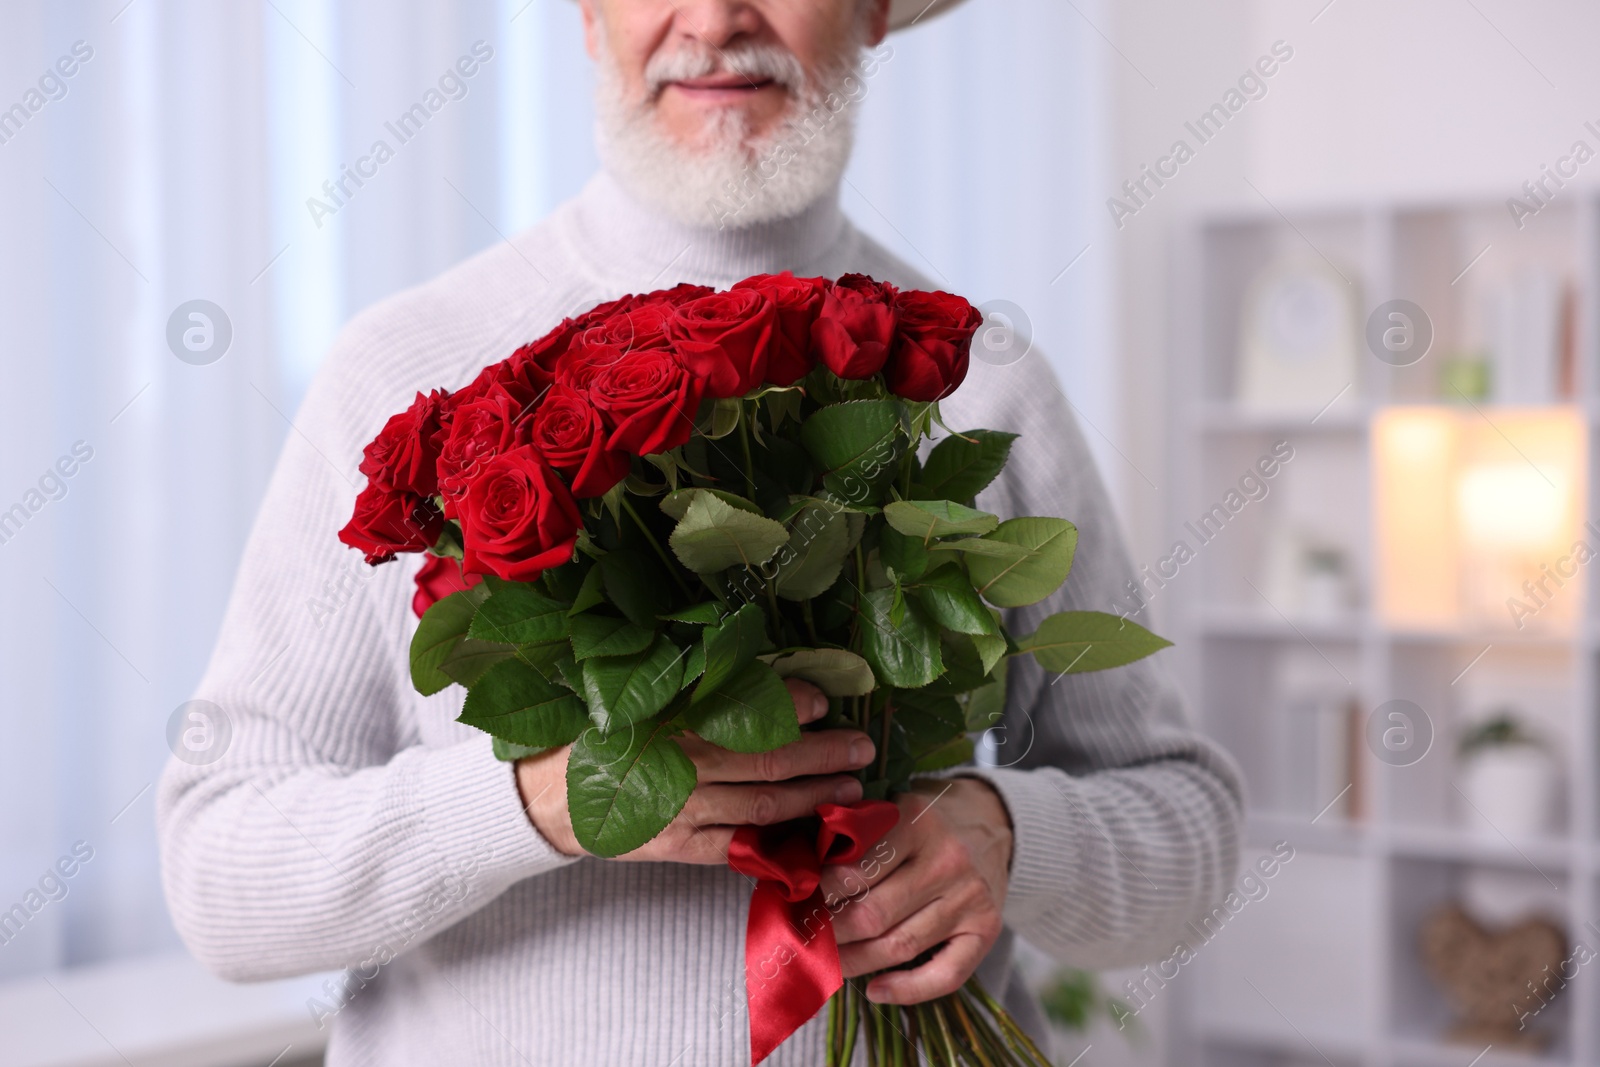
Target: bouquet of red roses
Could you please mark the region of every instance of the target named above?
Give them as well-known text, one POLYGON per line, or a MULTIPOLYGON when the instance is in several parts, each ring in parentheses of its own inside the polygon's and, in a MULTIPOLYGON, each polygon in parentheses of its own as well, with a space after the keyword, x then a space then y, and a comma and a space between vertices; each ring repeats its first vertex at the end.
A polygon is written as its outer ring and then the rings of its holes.
POLYGON ((1052 614, 1032 634, 1009 634, 998 610, 1040 602, 1068 577, 1077 529, 1058 517, 1000 518, 975 508, 975 497, 1002 471, 1015 435, 980 429, 948 434, 926 451, 918 447, 941 424, 938 403, 962 383, 980 314, 962 297, 905 290, 856 274, 830 281, 783 274, 752 277, 723 292, 687 285, 603 304, 516 351, 455 392, 433 390, 390 419, 363 455, 367 483, 340 538, 378 565, 405 551, 432 554, 419 575, 411 679, 424 695, 458 683, 468 689, 461 721, 493 734, 497 756, 510 760, 568 744, 568 805, 576 838, 591 854, 614 857, 642 846, 673 821, 696 786, 696 769, 675 740, 686 733, 738 753, 765 752, 799 739, 801 727, 783 679, 806 678, 830 696, 826 726, 855 726, 878 740, 878 761, 861 772, 867 799, 853 806, 823 805, 812 819, 736 833, 729 864, 758 880, 749 921, 746 976, 756 1063, 830 1000, 829 1064, 848 1064, 859 1036, 876 1064, 1046 1064, 1023 1032, 974 980, 954 994, 907 1008, 868 1003, 863 978, 845 983, 817 876, 823 864, 855 861, 893 826, 898 810, 883 799, 908 787, 913 776, 955 767, 973 758, 972 735, 996 723, 1004 706, 1007 657, 1030 653, 1047 671, 1078 672, 1118 667, 1167 645, 1130 621, 1095 611, 1052 614))

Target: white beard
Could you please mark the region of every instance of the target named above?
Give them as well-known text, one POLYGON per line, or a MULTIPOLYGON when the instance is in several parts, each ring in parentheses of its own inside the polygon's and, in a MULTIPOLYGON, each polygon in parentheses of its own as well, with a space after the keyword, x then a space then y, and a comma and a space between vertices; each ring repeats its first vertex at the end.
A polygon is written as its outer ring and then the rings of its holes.
POLYGON ((855 68, 861 45, 853 41, 833 69, 808 80, 792 55, 776 49, 732 47, 707 56, 683 55, 653 57, 646 69, 646 84, 730 68, 751 76, 769 77, 789 88, 793 100, 790 113, 767 135, 751 138, 741 115, 732 112, 704 128, 696 146, 684 146, 660 129, 655 112, 656 88, 645 103, 627 99, 621 73, 602 36, 597 64, 596 145, 603 166, 633 195, 688 225, 740 228, 795 216, 836 188, 850 157, 854 132, 854 105, 866 92, 855 68), (835 113, 825 103, 831 96, 844 106, 835 113))

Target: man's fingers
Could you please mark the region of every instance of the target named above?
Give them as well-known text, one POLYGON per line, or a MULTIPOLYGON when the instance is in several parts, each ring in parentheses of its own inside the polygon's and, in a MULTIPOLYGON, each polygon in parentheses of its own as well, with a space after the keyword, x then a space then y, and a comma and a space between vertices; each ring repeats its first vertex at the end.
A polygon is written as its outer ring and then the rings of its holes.
MULTIPOLYGON (((867 995, 870 1001, 888 1004, 915 1004, 955 992, 976 970, 987 952, 991 942, 972 932, 959 932, 950 936, 947 944, 926 963, 914 969, 890 972, 873 979, 867 986, 867 995)), ((852 974, 847 965, 844 973, 852 974)))
POLYGON ((861 859, 852 864, 829 865, 822 868, 819 886, 826 900, 855 896, 868 887, 877 886, 890 874, 911 858, 912 852, 903 825, 895 828, 861 859))
POLYGON ((852 898, 835 916, 834 924, 836 939, 841 946, 870 940, 880 937, 932 904, 950 887, 949 880, 932 877, 925 864, 911 863, 893 877, 880 876, 878 880, 866 879, 867 891, 862 893, 864 872, 858 872, 854 866, 825 868, 825 875, 831 872, 837 879, 838 889, 824 888, 824 900, 833 900, 840 896, 852 898))
POLYGON ((862 784, 853 777, 838 775, 825 777, 767 784, 708 784, 697 789, 685 813, 696 825, 768 825, 812 814, 817 806, 824 803, 853 803, 862 797, 862 784))
POLYGON ((799 721, 803 725, 819 720, 827 714, 829 705, 826 695, 814 684, 797 678, 791 678, 784 681, 795 707, 799 721))
POLYGON ((704 865, 722 866, 726 864, 729 847, 734 830, 729 826, 699 826, 684 824, 685 837, 680 848, 672 858, 680 862, 704 865))
POLYGON ((731 752, 692 738, 685 738, 684 749, 696 763, 700 782, 775 782, 793 778, 832 774, 856 770, 869 764, 874 757, 875 747, 864 733, 854 730, 839 729, 806 732, 799 741, 765 753, 745 754, 731 752))
POLYGON ((877 900, 880 890, 874 890, 861 899, 845 906, 835 918, 836 935, 841 921, 852 909, 866 915, 865 905, 878 905, 877 912, 859 924, 871 928, 873 932, 865 937, 855 936, 846 944, 841 936, 840 955, 842 970, 847 977, 870 973, 903 964, 950 937, 964 924, 963 903, 970 902, 966 895, 933 895, 926 898, 904 897, 893 907, 885 907, 877 900), (892 913, 894 921, 886 923, 882 919, 892 913))

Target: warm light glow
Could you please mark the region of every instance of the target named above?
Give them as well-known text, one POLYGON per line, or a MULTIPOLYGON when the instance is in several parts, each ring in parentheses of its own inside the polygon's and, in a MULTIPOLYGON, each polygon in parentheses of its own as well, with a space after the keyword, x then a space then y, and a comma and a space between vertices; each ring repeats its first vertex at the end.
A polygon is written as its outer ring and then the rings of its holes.
POLYGON ((1575 553, 1583 534, 1586 430, 1580 413, 1569 407, 1463 409, 1436 407, 1395 407, 1376 415, 1373 431, 1375 549, 1378 611, 1385 624, 1401 628, 1456 628, 1464 625, 1548 629, 1570 628, 1581 613, 1584 581, 1553 585, 1547 574, 1600 551, 1600 540, 1575 553), (1527 583, 1544 591, 1532 598, 1527 583))
POLYGON ((1487 464, 1463 469, 1457 485, 1457 502, 1465 539, 1470 546, 1492 550, 1535 551, 1560 540, 1569 526, 1565 470, 1551 467, 1537 468, 1529 462, 1487 464))

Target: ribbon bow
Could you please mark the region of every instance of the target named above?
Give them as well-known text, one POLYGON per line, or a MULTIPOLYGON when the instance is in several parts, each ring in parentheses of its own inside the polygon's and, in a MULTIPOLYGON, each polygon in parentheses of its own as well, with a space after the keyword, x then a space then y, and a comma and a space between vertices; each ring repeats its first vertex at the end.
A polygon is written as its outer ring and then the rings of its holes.
POLYGON ((814 817, 766 827, 740 827, 729 846, 729 867, 758 881, 752 896, 747 926, 746 979, 750 1021, 752 1064, 758 1064, 815 1014, 844 983, 830 912, 818 887, 822 865, 855 863, 896 825, 900 814, 894 803, 873 800, 850 805, 822 804, 814 817))

